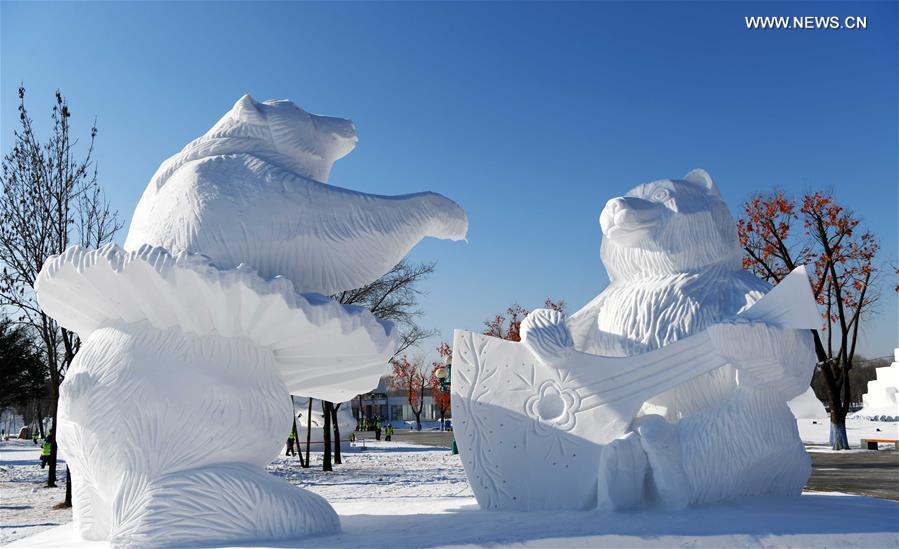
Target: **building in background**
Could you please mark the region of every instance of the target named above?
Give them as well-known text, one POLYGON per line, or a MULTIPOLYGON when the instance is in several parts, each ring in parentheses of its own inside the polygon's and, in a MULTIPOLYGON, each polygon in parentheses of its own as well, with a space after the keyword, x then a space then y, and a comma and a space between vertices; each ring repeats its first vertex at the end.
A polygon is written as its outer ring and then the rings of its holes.
MULTIPOLYGON (((397 427, 404 427, 403 422, 415 422, 415 417, 409 404, 407 391, 400 389, 391 389, 389 385, 389 377, 385 376, 380 379, 378 386, 373 391, 356 397, 352 402, 353 415, 358 421, 364 418, 370 420, 378 419, 390 421, 397 427)), ((424 390, 424 398, 421 416, 422 423, 440 422, 440 412, 432 397, 432 390, 427 386, 424 390)), ((446 419, 451 418, 451 411, 445 415, 446 419)))

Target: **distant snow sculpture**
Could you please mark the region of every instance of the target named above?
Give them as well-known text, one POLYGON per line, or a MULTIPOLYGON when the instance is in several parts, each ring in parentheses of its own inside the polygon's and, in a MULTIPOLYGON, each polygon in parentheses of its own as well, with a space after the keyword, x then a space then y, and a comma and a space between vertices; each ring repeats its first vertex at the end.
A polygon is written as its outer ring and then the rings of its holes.
POLYGON ((890 366, 875 369, 876 378, 868 382, 866 393, 862 395, 863 403, 863 408, 859 411, 858 415, 881 421, 899 421, 899 349, 895 349, 894 354, 894 360, 890 366))
POLYGON ((453 412, 456 437, 470 483, 482 508, 516 510, 664 507, 675 508, 754 495, 799 495, 811 470, 787 402, 807 389, 815 363, 810 330, 820 322, 805 270, 798 268, 774 288, 741 269, 735 224, 710 176, 698 169, 681 180, 663 180, 636 187, 626 195, 609 201, 599 218, 604 237, 601 254, 612 283, 603 293, 568 319, 555 310, 536 310, 521 323, 521 344, 456 330, 454 341, 453 412))
MULTIPOLYGON (((294 402, 294 413, 297 418, 298 437, 300 446, 305 450, 305 443, 308 432, 310 436, 310 445, 311 451, 319 451, 323 450, 324 417, 320 401, 313 401, 311 420, 311 432, 307 431, 307 426, 310 422, 308 410, 309 399, 304 397, 295 397, 294 402)), ((342 438, 341 447, 349 447, 349 442, 346 437, 355 430, 357 423, 353 415, 351 402, 343 402, 337 411, 338 425, 342 438)))
POLYGON ((806 391, 788 402, 788 406, 796 419, 826 419, 828 416, 825 408, 822 402, 820 401, 810 386, 806 391))
POLYGON ((339 402, 375 387, 395 346, 394 327, 358 307, 345 306, 320 293, 350 289, 375 281, 424 236, 463 240, 468 226, 464 212, 452 201, 432 193, 402 197, 373 196, 324 185, 331 163, 351 150, 356 138, 350 121, 307 114, 287 101, 256 103, 246 95, 211 131, 161 166, 137 208, 125 249, 110 244, 96 251, 75 247, 46 261, 35 287, 42 310, 81 336, 81 347, 60 389, 58 442, 73 470, 74 521, 83 538, 110 541, 116 546, 158 546, 289 538, 339 531, 339 518, 325 499, 270 476, 263 468, 281 449, 291 426, 290 393, 339 402))

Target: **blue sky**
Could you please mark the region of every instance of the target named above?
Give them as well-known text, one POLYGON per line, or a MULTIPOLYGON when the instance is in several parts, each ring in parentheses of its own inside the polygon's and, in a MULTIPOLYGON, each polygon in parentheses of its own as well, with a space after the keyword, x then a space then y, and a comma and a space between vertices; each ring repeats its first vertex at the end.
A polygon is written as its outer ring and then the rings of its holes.
MULTIPOLYGON (((572 312, 601 291, 608 281, 598 256, 600 233, 597 218, 605 202, 639 183, 707 168, 735 213, 751 192, 779 188, 795 193, 830 187, 881 238, 883 262, 897 258, 897 3, 532 3, 32 3, 3 2, 0 8, 0 145, 7 150, 16 120, 16 89, 24 81, 32 114, 42 125, 57 87, 70 99, 76 128, 84 134, 95 115, 99 126, 96 156, 102 184, 127 221, 156 166, 206 130, 245 92, 258 99, 289 98, 311 112, 353 118, 361 139, 356 150, 333 167, 331 184, 388 195, 432 189, 453 198, 467 210, 471 221, 469 244, 426 240, 410 255, 413 260, 439 260, 438 271, 426 284, 423 325, 438 328, 448 340, 454 328, 479 329, 483 320, 514 302, 537 308, 547 296, 567 301, 572 312), (868 30, 746 30, 744 15, 866 15, 868 30)), ((887 271, 879 313, 865 323, 861 352, 886 356, 897 343, 897 298, 889 289, 895 278, 887 271)))

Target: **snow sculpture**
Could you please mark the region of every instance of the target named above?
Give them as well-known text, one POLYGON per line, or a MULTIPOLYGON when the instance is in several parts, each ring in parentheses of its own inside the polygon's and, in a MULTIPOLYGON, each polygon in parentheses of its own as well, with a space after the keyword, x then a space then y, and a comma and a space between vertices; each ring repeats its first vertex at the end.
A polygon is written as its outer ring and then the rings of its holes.
POLYGON ((655 505, 675 508, 751 495, 799 495, 811 468, 786 402, 807 389, 815 361, 809 329, 820 323, 805 270, 798 268, 767 294, 769 286, 742 270, 734 222, 707 173, 695 170, 683 180, 662 180, 637 187, 623 197, 609 201, 600 219, 604 237, 601 253, 612 282, 595 300, 567 319, 554 310, 534 310, 521 325, 521 344, 461 331, 454 333, 453 410, 456 437, 470 483, 482 508, 514 510, 563 509, 622 509, 655 505))
POLYGON ((857 414, 873 419, 884 421, 899 421, 899 349, 895 349, 894 354, 894 360, 889 367, 882 367, 875 370, 876 378, 868 382, 866 393, 862 396, 863 402, 863 407, 857 414))
POLYGON ((136 209, 124 248, 132 251, 146 243, 167 248, 171 253, 196 252, 209 256, 217 267, 227 270, 243 263, 253 266, 264 279, 282 275, 290 279, 298 292, 314 292, 327 295, 364 286, 392 268, 424 236, 455 240, 464 239, 468 221, 460 206, 438 194, 425 193, 388 197, 360 193, 325 184, 333 161, 349 153, 357 143, 354 125, 348 120, 310 115, 287 100, 258 103, 245 95, 213 128, 163 164, 151 180, 136 209))
POLYGON ((805 392, 788 402, 788 406, 796 419, 826 419, 828 416, 825 408, 810 386, 805 392))
POLYGON ((308 115, 288 102, 256 103, 246 96, 207 134, 161 167, 137 208, 125 249, 110 244, 96 251, 75 247, 46 261, 35 287, 43 310, 81 337, 82 345, 61 387, 58 441, 73 470, 74 521, 83 537, 120 546, 226 543, 327 533, 339 531, 339 519, 325 499, 268 475, 263 468, 278 453, 291 426, 290 393, 339 402, 375 387, 395 346, 393 326, 356 307, 342 305, 316 291, 348 289, 374 281, 425 235, 461 240, 467 229, 465 214, 454 202, 433 193, 394 198, 368 195, 324 185, 330 163, 350 150, 356 138, 349 121, 308 115))
MULTIPOLYGON (((325 423, 320 401, 314 401, 311 418, 310 447, 311 451, 320 451, 324 448, 322 443, 324 436, 323 431, 325 423)), ((338 425, 342 440, 340 441, 343 449, 349 447, 347 436, 355 430, 357 422, 353 415, 351 401, 343 402, 337 412, 338 425)), ((308 398, 297 396, 294 400, 294 413, 297 418, 297 424, 299 443, 304 450, 307 433, 307 427, 309 423, 308 412, 308 398)))

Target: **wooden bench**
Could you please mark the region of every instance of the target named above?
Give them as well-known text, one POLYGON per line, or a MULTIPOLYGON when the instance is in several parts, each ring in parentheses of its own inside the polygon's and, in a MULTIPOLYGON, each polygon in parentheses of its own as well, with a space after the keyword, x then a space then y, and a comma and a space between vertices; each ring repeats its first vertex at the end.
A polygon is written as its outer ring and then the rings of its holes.
POLYGON ((887 439, 861 439, 861 448, 871 450, 878 450, 878 443, 894 444, 896 450, 899 450, 899 440, 887 439))

